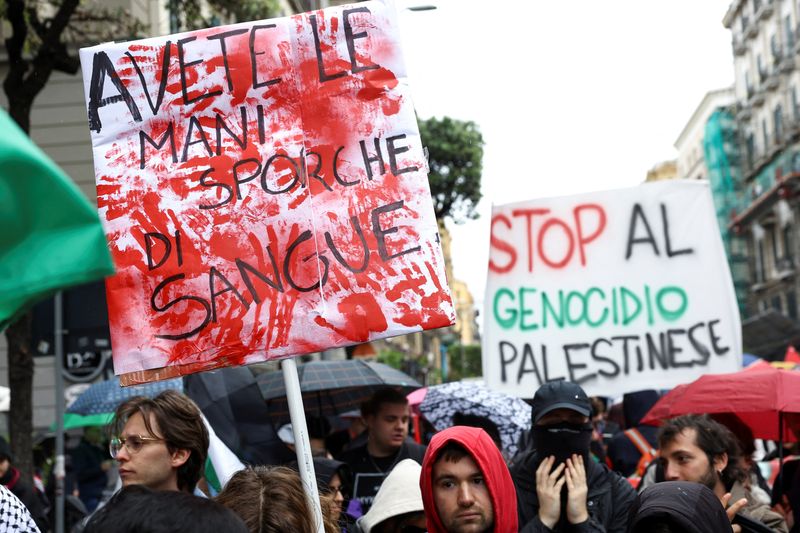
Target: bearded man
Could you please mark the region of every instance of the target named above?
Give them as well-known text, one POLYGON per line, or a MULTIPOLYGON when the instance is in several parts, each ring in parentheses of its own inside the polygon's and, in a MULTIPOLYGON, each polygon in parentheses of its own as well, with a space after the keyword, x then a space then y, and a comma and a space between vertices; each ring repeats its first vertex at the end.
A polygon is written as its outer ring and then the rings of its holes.
POLYGON ((667 421, 662 427, 658 436, 661 460, 666 481, 687 481, 700 483, 712 490, 719 499, 725 503, 747 499, 747 503, 738 513, 761 522, 777 533, 785 533, 789 530, 784 520, 779 514, 772 511, 768 505, 761 503, 750 494, 748 477, 742 467, 743 463, 736 439, 732 432, 706 415, 684 415, 667 421))

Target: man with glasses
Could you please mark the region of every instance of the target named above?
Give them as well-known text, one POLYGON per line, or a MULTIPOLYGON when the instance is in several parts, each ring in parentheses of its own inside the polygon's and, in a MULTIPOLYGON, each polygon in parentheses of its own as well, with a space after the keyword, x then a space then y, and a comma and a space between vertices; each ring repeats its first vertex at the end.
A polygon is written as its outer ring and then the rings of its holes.
POLYGON ((590 458, 589 452, 593 429, 590 420, 591 408, 589 399, 579 385, 565 381, 554 381, 543 384, 535 393, 532 406, 531 448, 517 458, 511 468, 511 474, 516 485, 520 528, 521 533, 560 531, 626 532, 628 512, 635 498, 635 492, 626 479, 590 458))
POLYGON ((198 407, 190 398, 176 391, 168 390, 153 398, 135 397, 117 407, 113 423, 114 433, 110 445, 111 456, 119 462, 119 473, 123 486, 142 485, 154 490, 174 490, 192 493, 203 472, 209 444, 209 436, 198 407))

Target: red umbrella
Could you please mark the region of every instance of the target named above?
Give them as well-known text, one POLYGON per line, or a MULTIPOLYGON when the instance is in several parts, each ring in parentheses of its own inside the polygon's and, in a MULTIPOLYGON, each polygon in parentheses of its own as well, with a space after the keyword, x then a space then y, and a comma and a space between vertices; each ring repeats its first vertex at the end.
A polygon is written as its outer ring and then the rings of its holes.
POLYGON ((771 366, 725 374, 707 374, 688 384, 678 386, 659 400, 642 420, 643 424, 658 425, 665 419, 686 414, 734 414, 751 429, 755 438, 792 442, 799 439, 795 431, 800 432, 800 373, 778 369, 771 366))

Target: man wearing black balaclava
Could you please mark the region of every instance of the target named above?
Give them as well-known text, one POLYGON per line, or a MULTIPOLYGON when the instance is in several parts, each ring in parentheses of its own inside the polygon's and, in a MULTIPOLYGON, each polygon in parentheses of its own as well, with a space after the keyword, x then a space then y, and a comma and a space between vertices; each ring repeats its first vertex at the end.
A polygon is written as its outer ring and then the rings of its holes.
POLYGON ((592 430, 590 422, 591 406, 588 398, 580 386, 567 381, 554 381, 542 385, 535 394, 532 405, 531 448, 517 458, 510 468, 517 492, 520 533, 541 532, 624 532, 627 526, 629 509, 635 498, 635 492, 626 479, 591 459, 589 452, 592 430))

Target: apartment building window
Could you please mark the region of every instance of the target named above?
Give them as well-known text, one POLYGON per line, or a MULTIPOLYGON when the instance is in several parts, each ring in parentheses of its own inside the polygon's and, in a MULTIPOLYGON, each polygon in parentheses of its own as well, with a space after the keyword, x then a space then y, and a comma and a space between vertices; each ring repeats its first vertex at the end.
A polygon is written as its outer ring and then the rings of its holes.
POLYGON ((776 142, 780 142, 783 137, 782 111, 782 107, 779 103, 774 109, 773 115, 774 121, 774 133, 776 142))
POLYGON ((757 66, 759 78, 760 82, 764 82, 767 76, 767 72, 763 64, 761 55, 757 55, 757 66))
POLYGON ((792 104, 792 115, 794 120, 798 119, 800 115, 800 110, 798 106, 797 88, 794 85, 791 92, 792 104))
POLYGON ((791 319, 796 321, 798 317, 798 313, 796 295, 794 290, 790 290, 785 294, 786 298, 787 306, 787 314, 791 319))
POLYGON ((765 281, 765 272, 764 251, 763 238, 756 243, 755 272, 755 283, 761 283, 765 281))
POLYGON ((768 149, 769 145, 769 134, 766 119, 762 119, 762 126, 763 146, 763 150, 765 153, 768 149))
POLYGON ((754 163, 755 153, 755 141, 753 133, 748 133, 746 139, 746 155, 747 159, 748 167, 752 168, 754 163))
POLYGON ((783 312, 781 299, 779 295, 772 297, 772 306, 774 310, 782 314, 782 310, 783 312))
POLYGON ((784 20, 784 28, 785 40, 787 48, 787 54, 790 52, 794 45, 794 35, 792 25, 791 16, 787 15, 784 20))
POLYGON ((748 99, 752 96, 753 90, 749 76, 749 72, 745 71, 744 76, 745 85, 746 91, 746 95, 747 99, 748 99))
POLYGON ((780 61, 781 55, 781 51, 780 44, 778 40, 778 34, 773 34, 770 39, 770 47, 774 62, 776 63, 780 61))
POLYGON ((770 230, 770 239, 772 246, 773 255, 774 263, 777 267, 780 261, 779 248, 778 250, 779 240, 778 235, 774 232, 770 230))
POLYGON ((782 237, 783 257, 793 264, 793 252, 792 248, 793 236, 793 230, 791 224, 787 224, 782 231, 782 237))

